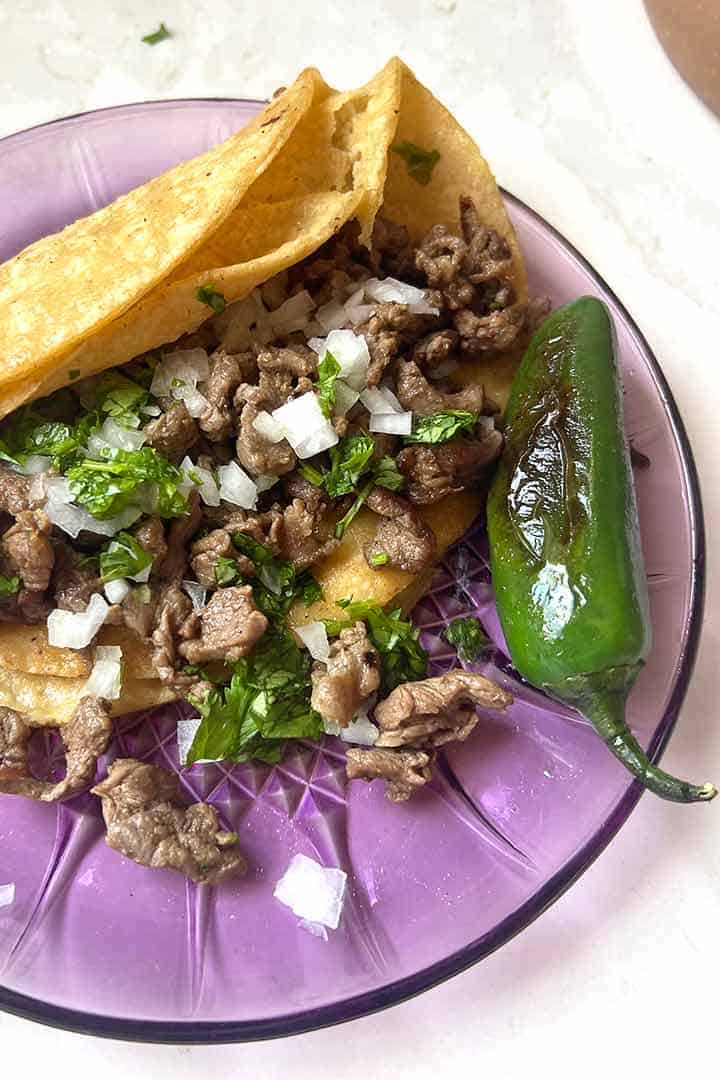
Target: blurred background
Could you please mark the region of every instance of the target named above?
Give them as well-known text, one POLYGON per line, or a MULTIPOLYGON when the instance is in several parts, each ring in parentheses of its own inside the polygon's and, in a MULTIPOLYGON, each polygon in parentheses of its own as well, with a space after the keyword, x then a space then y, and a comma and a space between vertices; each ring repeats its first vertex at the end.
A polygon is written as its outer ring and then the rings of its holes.
MULTIPOLYGON (((400 53, 477 139, 502 184, 526 201, 578 246, 626 303, 655 350, 683 413, 701 470, 711 557, 720 524, 720 465, 717 452, 717 370, 720 335, 720 122, 677 73, 660 46, 641 0, 368 0, 363 3, 265 0, 172 0, 160 5, 138 0, 0 0, 0 136, 64 115, 131 101, 189 96, 266 97, 304 66, 315 63, 336 86, 354 86, 369 77, 393 53, 400 53), (142 41, 163 23, 170 35, 154 44, 142 41)), ((618 838, 578 885, 525 933, 483 964, 413 1002, 345 1027, 275 1044, 237 1048, 146 1048, 93 1041, 37 1028, 0 1014, 4 1068, 32 1059, 39 1072, 51 1067, 55 1076, 123 1075, 181 1079, 218 1069, 234 1077, 325 1076, 454 1076, 480 1067, 499 1080, 539 1066, 559 1076, 601 1077, 622 1061, 625 1072, 650 1065, 658 1076, 707 1067, 716 1057, 714 1026, 715 972, 720 956, 717 915, 720 898, 719 807, 677 809, 645 797, 618 838)), ((712 558, 705 627, 696 676, 666 759, 677 773, 720 775, 720 737, 714 676, 719 643, 720 591, 712 558)), ((719 104, 718 0, 649 0, 659 35, 709 103, 719 104)))

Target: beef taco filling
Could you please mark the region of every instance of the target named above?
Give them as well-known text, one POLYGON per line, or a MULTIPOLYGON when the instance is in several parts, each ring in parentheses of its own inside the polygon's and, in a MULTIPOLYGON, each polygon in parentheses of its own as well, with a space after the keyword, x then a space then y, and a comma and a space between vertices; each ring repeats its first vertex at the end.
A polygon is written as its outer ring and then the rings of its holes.
MULTIPOLYGON (((360 245, 358 224, 351 222, 315 253, 231 305, 212 285, 201 289, 210 317, 196 332, 92 378, 72 378, 69 386, 17 410, 0 424, 0 622, 45 626, 49 645, 83 654, 92 668, 80 706, 62 730, 68 750, 68 778, 55 786, 29 776, 25 751, 32 721, 6 708, 0 727, 0 790, 53 800, 87 785, 110 736, 109 710, 123 692, 122 648, 101 643, 121 631, 146 647, 155 677, 169 694, 192 702, 201 717, 186 760, 279 761, 287 740, 342 733, 365 748, 348 753, 349 777, 386 778, 390 799, 405 799, 428 779, 438 745, 466 737, 476 722, 475 704, 502 709, 510 698, 480 676, 461 671, 427 680, 427 660, 409 621, 366 596, 335 597, 323 608, 323 570, 362 512, 374 525, 361 546, 363 560, 374 576, 395 570, 422 576, 438 557, 438 542, 426 510, 455 493, 484 488, 502 447, 497 404, 482 388, 487 362, 524 341, 537 313, 517 302, 511 282, 511 253, 505 240, 481 222, 471 199, 461 198, 457 231, 438 224, 415 246, 404 227, 378 217, 369 247, 360 245)), ((217 834, 217 820, 203 821, 204 871, 198 868, 174 792, 158 779, 153 805, 153 769, 124 764, 98 790, 110 814, 116 846, 149 865, 174 865, 200 880, 216 880, 241 861, 221 853, 229 834, 217 834), (164 835, 130 845, 124 821, 157 820, 161 803, 164 835)))

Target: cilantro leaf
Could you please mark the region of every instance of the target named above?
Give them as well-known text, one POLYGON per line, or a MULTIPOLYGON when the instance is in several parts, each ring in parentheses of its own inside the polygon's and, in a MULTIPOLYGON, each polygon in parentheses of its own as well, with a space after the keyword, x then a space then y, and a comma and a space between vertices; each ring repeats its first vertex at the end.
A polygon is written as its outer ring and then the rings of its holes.
POLYGON ((141 39, 143 43, 153 46, 171 37, 173 35, 162 21, 157 30, 142 37, 141 39))
POLYGON ((207 305, 218 315, 224 312, 226 305, 226 300, 222 293, 218 291, 211 282, 198 288, 196 292, 196 296, 199 301, 207 305))
POLYGON ((294 602, 299 599, 308 604, 322 598, 322 589, 308 569, 298 574, 291 562, 274 556, 270 548, 244 533, 236 532, 233 536, 233 542, 240 551, 253 561, 258 573, 258 580, 253 583, 253 592, 256 605, 271 621, 282 623, 294 602))
POLYGON ((416 443, 433 444, 443 443, 462 433, 468 433, 472 431, 478 420, 478 413, 462 410, 448 410, 423 417, 419 417, 416 422, 412 433, 403 439, 406 444, 416 443))
POLYGON ((390 556, 385 552, 380 552, 370 556, 370 564, 374 567, 381 567, 387 564, 390 560, 390 556))
POLYGON ((357 495, 355 500, 347 512, 337 521, 334 531, 334 535, 336 539, 341 539, 349 526, 357 515, 367 499, 375 484, 374 479, 371 479, 361 490, 357 495))
POLYGON ((216 562, 214 572, 216 582, 221 587, 236 584, 241 581, 241 574, 237 562, 233 559, 223 556, 219 556, 216 562))
POLYGON ((115 450, 104 451, 102 460, 86 459, 69 469, 66 475, 75 501, 100 520, 112 517, 126 509, 137 495, 142 484, 151 483, 157 495, 157 512, 162 518, 180 517, 187 509, 187 501, 178 489, 184 478, 180 470, 150 447, 145 446, 135 451, 115 450))
POLYGON ((308 653, 298 648, 288 631, 272 629, 260 639, 253 654, 235 664, 230 684, 224 688, 211 690, 203 702, 195 702, 202 719, 188 756, 189 765, 201 758, 241 762, 254 758, 273 764, 281 759, 287 738, 320 738, 323 733, 322 719, 310 706, 311 685, 309 676, 311 660, 308 653))
POLYGON ((441 156, 439 152, 435 149, 428 151, 408 140, 391 147, 392 151, 402 157, 406 164, 409 175, 420 184, 424 186, 430 183, 433 171, 441 156))
POLYGON ((379 486, 395 491, 399 490, 404 486, 405 480, 404 475, 400 472, 394 459, 386 456, 381 459, 376 468, 373 475, 374 483, 379 486))
POLYGON ((329 418, 336 403, 336 381, 341 369, 341 365, 330 351, 326 350, 318 368, 317 391, 321 409, 324 415, 329 418))
POLYGON ((133 420, 136 424, 139 410, 150 402, 150 395, 146 388, 117 371, 110 371, 103 374, 99 379, 96 386, 96 396, 97 406, 101 412, 117 420, 133 420))
POLYGON ((325 474, 319 470, 305 462, 299 466, 299 471, 302 477, 309 483, 317 487, 322 487, 324 484, 325 474))
MULTIPOLYGON (((30 455, 51 456, 55 468, 62 472, 100 423, 99 415, 93 411, 87 413, 77 421, 53 414, 62 411, 57 407, 63 403, 50 399, 46 402, 35 403, 17 410, 0 425, 0 456, 14 463, 24 463, 30 455)), ((77 406, 76 399, 73 408, 77 406)))
POLYGON ((455 648, 460 659, 467 663, 475 662, 490 642, 481 623, 476 617, 455 618, 447 627, 443 633, 445 640, 455 648))
POLYGON ((119 531, 101 552, 99 557, 100 577, 104 584, 117 579, 132 577, 140 573, 153 563, 153 555, 141 545, 135 537, 124 531, 119 531))
POLYGON ((334 499, 350 493, 355 490, 360 479, 370 468, 375 449, 375 441, 370 435, 358 434, 343 438, 339 443, 330 449, 331 469, 324 477, 324 485, 329 495, 334 499))
POLYGON ((13 595, 18 592, 20 585, 20 578, 16 576, 10 577, 0 576, 0 597, 5 597, 13 595))
POLYGON ((359 619, 366 622, 370 638, 381 656, 381 690, 386 694, 402 683, 424 678, 427 674, 427 654, 419 642, 419 631, 408 621, 403 619, 401 609, 385 612, 376 601, 354 601, 350 599, 338 600, 338 606, 344 608, 348 616, 347 620, 326 620, 325 624, 329 636, 335 636, 359 619))

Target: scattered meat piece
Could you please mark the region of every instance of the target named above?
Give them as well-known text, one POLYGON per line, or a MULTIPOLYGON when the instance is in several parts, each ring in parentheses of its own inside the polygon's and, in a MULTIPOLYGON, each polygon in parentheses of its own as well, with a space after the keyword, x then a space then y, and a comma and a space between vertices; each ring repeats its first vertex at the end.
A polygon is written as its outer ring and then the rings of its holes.
POLYGON ((296 379, 302 376, 308 377, 315 374, 317 370, 318 358, 316 353, 304 345, 295 345, 285 347, 265 346, 257 357, 257 365, 261 374, 271 375, 277 373, 288 374, 296 379))
POLYGON ((85 610, 90 599, 94 593, 101 591, 102 586, 98 573, 97 561, 90 560, 63 542, 58 542, 55 546, 55 562, 52 583, 52 592, 55 597, 55 605, 59 608, 80 613, 85 610))
POLYGON ((19 474, 0 464, 0 510, 15 516, 24 511, 32 509, 32 501, 30 491, 32 477, 19 474))
POLYGON ((277 534, 280 553, 282 557, 291 561, 296 569, 302 570, 324 557, 336 548, 339 542, 327 533, 323 534, 321 523, 323 510, 311 509, 314 504, 316 507, 325 505, 314 500, 308 503, 297 497, 284 509, 277 534))
POLYGON ((223 529, 216 529, 195 542, 192 547, 192 556, 191 563, 195 579, 206 588, 217 588, 218 583, 215 571, 220 557, 234 559, 240 572, 244 577, 254 577, 255 569, 253 562, 238 551, 233 544, 229 533, 223 529))
POLYGON ((189 664, 200 664, 212 660, 236 661, 248 654, 267 629, 268 620, 255 606, 252 589, 249 585, 218 589, 213 595, 205 607, 189 615, 179 633, 184 639, 178 650, 189 664))
POLYGON ((375 219, 371 247, 375 269, 381 271, 382 276, 392 276, 411 283, 415 282, 416 274, 414 260, 415 252, 406 227, 379 216, 375 219))
POLYGON ((517 339, 524 326, 525 313, 521 308, 512 307, 490 312, 485 315, 478 315, 470 309, 463 309, 454 313, 453 320, 460 337, 460 348, 463 353, 471 357, 479 356, 488 351, 502 351, 508 349, 517 339))
POLYGON ((134 530, 134 536, 142 547, 152 555, 156 563, 162 562, 167 553, 167 543, 165 537, 165 530, 163 521, 159 516, 154 515, 144 519, 134 530))
POLYGON ((431 333, 416 344, 412 351, 411 358, 420 368, 428 371, 430 375, 452 358, 459 344, 459 336, 457 332, 451 329, 443 329, 431 333))
POLYGON ((177 585, 173 584, 166 588, 157 607, 155 627, 152 634, 153 652, 153 666, 159 679, 181 692, 192 686, 195 680, 190 676, 176 672, 178 636, 180 629, 192 611, 192 604, 187 594, 177 585))
POLYGON ((322 717, 326 724, 346 727, 369 697, 378 690, 380 682, 380 670, 379 655, 367 636, 366 626, 359 620, 354 626, 344 629, 330 647, 330 654, 327 663, 315 662, 311 674, 312 686, 311 705, 322 717))
POLYGON ((218 442, 228 439, 235 433, 236 425, 235 416, 232 407, 234 395, 239 385, 251 376, 254 359, 251 353, 236 355, 229 354, 222 348, 216 351, 210 359, 210 373, 204 389, 204 395, 210 403, 199 419, 200 430, 213 442, 218 442))
POLYGON ((50 584, 55 558, 53 547, 48 535, 52 526, 46 514, 40 510, 18 512, 15 524, 4 534, 0 545, 4 554, 20 577, 24 586, 29 592, 44 593, 50 584))
POLYGON ((57 783, 38 780, 30 775, 27 768, 27 746, 32 728, 13 710, 1 710, 0 721, 0 791, 50 802, 78 792, 92 780, 97 764, 97 759, 106 749, 112 733, 112 725, 106 703, 93 695, 81 699, 71 719, 59 730, 66 749, 66 776, 57 783))
POLYGON ((366 340, 371 359, 368 375, 368 385, 372 387, 379 384, 387 367, 403 350, 426 334, 431 325, 436 321, 435 317, 415 314, 409 311, 406 305, 394 302, 384 302, 379 304, 367 322, 357 327, 356 332, 363 335, 366 340))
POLYGON ((432 754, 421 750, 406 750, 376 749, 374 747, 369 749, 349 748, 346 755, 346 772, 349 780, 360 779, 370 781, 383 778, 386 782, 386 797, 390 800, 396 802, 406 801, 418 789, 431 779, 432 754))
POLYGON ((190 541, 202 524, 203 514, 198 491, 193 488, 188 497, 188 513, 172 521, 167 538, 167 553, 161 560, 157 560, 153 568, 154 575, 166 581, 174 581, 186 576, 189 553, 188 549, 190 541))
POLYGON ((149 602, 142 599, 145 591, 134 586, 122 602, 120 609, 121 618, 124 625, 142 639, 146 640, 150 638, 155 624, 155 619, 158 601, 157 590, 151 588, 151 594, 149 602))
POLYGON ((196 421, 188 412, 183 402, 176 402, 170 406, 168 410, 148 423, 144 428, 148 444, 163 456, 174 462, 181 460, 195 444, 201 435, 196 421))
POLYGON ((489 475, 489 467, 499 457, 503 444, 503 437, 499 431, 493 429, 481 440, 456 437, 444 444, 433 446, 418 444, 407 447, 401 451, 397 458, 398 469, 408 478, 406 494, 411 503, 418 505, 429 505, 478 482, 489 475))
POLYGON ((394 748, 408 745, 421 748, 437 747, 449 741, 464 740, 474 728, 479 718, 474 706, 502 711, 513 702, 512 696, 482 675, 461 670, 454 670, 442 676, 404 684, 397 687, 375 708, 374 719, 381 731, 376 743, 376 748, 394 748))
POLYGON ((442 295, 443 302, 452 310, 472 303, 474 296, 474 286, 464 277, 463 270, 467 247, 464 240, 452 233, 445 225, 436 224, 431 229, 417 250, 415 260, 417 269, 423 274, 428 286, 439 291, 442 295))
POLYGON ((366 248, 359 244, 360 226, 356 219, 347 223, 312 255, 289 269, 288 278, 291 293, 295 291, 295 286, 303 286, 311 293, 318 305, 331 300, 338 289, 353 280, 368 276, 370 254, 366 248))
POLYGON ((396 390, 397 396, 404 408, 422 416, 431 415, 438 412, 456 409, 481 413, 485 404, 485 397, 482 385, 471 385, 453 393, 445 393, 429 383, 416 363, 411 360, 399 362, 397 366, 397 379, 396 390))
POLYGON ((477 284, 500 280, 506 277, 512 257, 512 253, 506 240, 494 230, 486 227, 481 222, 473 200, 467 196, 459 196, 459 211, 462 234, 467 247, 463 261, 463 269, 472 283, 477 284))
POLYGON ((275 372, 261 371, 259 386, 244 384, 236 391, 235 406, 241 408, 239 433, 237 441, 237 456, 241 464, 253 475, 284 475, 296 467, 296 456, 286 440, 275 443, 270 442, 255 429, 254 423, 259 411, 272 411, 286 402, 292 393, 292 380, 286 371, 280 370, 275 372))
POLYGON ((268 511, 263 512, 247 511, 226 505, 215 508, 207 508, 205 513, 206 521, 224 529, 231 534, 238 532, 244 533, 268 547, 274 555, 279 554, 278 534, 282 518, 282 512, 276 504, 268 511))
POLYGON ((20 714, 11 709, 0 707, 0 791, 6 790, 3 785, 7 782, 20 779, 27 775, 27 760, 28 744, 31 734, 31 728, 20 714))
POLYGON ((382 487, 375 487, 368 497, 366 506, 384 519, 378 525, 375 536, 364 548, 364 554, 369 566, 373 567, 372 557, 383 554, 389 556, 389 564, 414 574, 419 574, 430 565, 435 555, 437 545, 435 536, 430 526, 422 520, 417 510, 403 497, 382 487))
MULTIPOLYGON (((328 504, 324 490, 307 481, 300 473, 294 472, 284 477, 282 487, 284 496, 290 500, 299 499, 303 501, 310 512, 316 515, 321 515, 326 509, 328 504)), ((377 440, 383 436, 374 436, 377 440)))
POLYGON ((143 866, 177 870, 199 884, 217 884, 236 874, 243 874, 247 868, 246 861, 237 849, 237 834, 220 830, 217 811, 206 803, 182 804, 179 779, 167 770, 131 759, 117 759, 109 768, 107 778, 93 788, 93 793, 101 797, 108 846, 143 866))

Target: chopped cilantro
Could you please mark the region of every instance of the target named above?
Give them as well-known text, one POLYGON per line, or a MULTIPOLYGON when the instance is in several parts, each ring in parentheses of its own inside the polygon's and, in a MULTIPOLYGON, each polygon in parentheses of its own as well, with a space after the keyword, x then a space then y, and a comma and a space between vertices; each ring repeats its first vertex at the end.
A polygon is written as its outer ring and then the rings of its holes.
POLYGON ((139 410, 150 402, 150 396, 146 388, 131 379, 116 371, 105 372, 99 379, 96 388, 96 396, 97 406, 101 412, 121 422, 131 421, 131 426, 136 426, 139 410))
POLYGON ((5 420, 0 427, 0 457, 15 463, 24 463, 30 455, 38 455, 52 458, 53 466, 61 473, 77 456, 78 450, 86 444, 88 438, 100 423, 99 415, 94 411, 86 413, 79 421, 53 416, 54 410, 49 401, 22 407, 5 420))
POLYGON ((381 567, 388 564, 390 557, 386 552, 380 552, 370 557, 370 564, 374 567, 381 567))
POLYGON ((394 459, 385 455, 379 462, 373 474, 374 483, 379 486, 395 491, 399 490, 404 486, 405 480, 404 475, 400 472, 394 459))
POLYGON ((352 505, 342 518, 338 520, 335 526, 334 533, 336 539, 341 539, 349 526, 357 515, 367 499, 374 486, 374 479, 371 479, 358 493, 352 505))
POLYGON ((143 547, 135 537, 124 531, 119 531, 101 552, 99 558, 100 576, 103 584, 121 578, 135 577, 153 563, 153 555, 143 547))
POLYGON ((75 380, 79 377, 81 373, 79 369, 73 369, 68 372, 68 376, 71 381, 75 380))
POLYGON ((258 580, 253 583, 253 592, 256 605, 270 620, 282 623, 295 600, 301 600, 308 605, 322 598, 322 589, 309 570, 297 573, 292 563, 287 560, 276 557, 268 547, 244 533, 236 532, 233 536, 233 542, 240 551, 253 561, 258 573, 258 580))
POLYGON ((375 441, 370 435, 358 434, 344 438, 330 450, 331 468, 324 478, 324 485, 330 497, 335 498, 351 493, 355 490, 360 479, 370 468, 375 449, 375 441))
POLYGON ((401 609, 386 612, 374 601, 355 601, 351 599, 338 600, 338 606, 345 609, 348 618, 344 620, 326 620, 326 628, 329 636, 335 636, 359 619, 366 621, 369 635, 381 658, 381 689, 386 694, 402 683, 424 678, 427 673, 427 655, 419 642, 419 632, 410 622, 403 619, 401 609))
POLYGON ((415 424, 413 432, 403 439, 406 444, 418 443, 433 444, 443 443, 462 433, 471 433, 478 420, 478 413, 462 410, 449 410, 418 418, 415 424))
POLYGON ((302 477, 309 483, 317 487, 322 487, 324 483, 324 474, 314 467, 304 462, 299 467, 299 471, 302 477))
POLYGON ((20 578, 16 576, 10 577, 0 576, 0 597, 7 597, 15 594, 18 592, 20 585, 20 578))
POLYGON ((428 151, 409 141, 405 141, 390 148, 405 161, 409 175, 420 184, 424 186, 430 183, 433 171, 441 156, 439 152, 435 149, 428 151))
POLYGON ((252 655, 236 663, 228 686, 210 691, 203 701, 195 702, 202 719, 188 756, 188 765, 200 759, 243 761, 255 759, 274 764, 281 759, 287 738, 321 738, 323 731, 322 719, 310 706, 310 658, 307 652, 298 648, 289 632, 275 628, 266 632, 257 645, 252 655))
POLYGON ((217 560, 214 571, 216 583, 221 587, 237 584, 241 579, 240 571, 237 562, 233 559, 221 555, 217 560))
POLYGON ((329 418, 336 402, 336 381, 341 369, 341 365, 330 351, 326 350, 318 368, 317 390, 321 409, 324 415, 329 418))
POLYGON ((141 484, 150 483, 157 495, 157 513, 164 518, 179 517, 187 511, 187 503, 179 488, 184 478, 180 470, 150 447, 145 446, 135 451, 115 450, 105 451, 102 460, 86 459, 69 469, 66 475, 75 501, 100 520, 112 517, 128 507, 140 491, 141 484))
POLYGON ((218 315, 224 312, 226 305, 226 300, 222 293, 219 292, 211 282, 198 288, 196 294, 198 300, 207 305, 218 315))
POLYGON ((476 617, 470 617, 458 618, 450 623, 443 633, 443 636, 448 643, 454 646, 460 659, 467 663, 475 662, 489 643, 489 639, 486 634, 481 623, 476 617))
POLYGON ((162 21, 157 30, 142 37, 142 42, 147 44, 153 46, 171 37, 172 33, 162 21))

